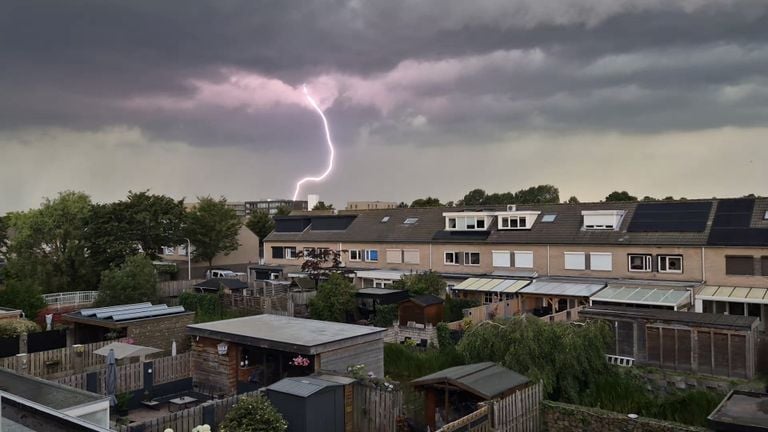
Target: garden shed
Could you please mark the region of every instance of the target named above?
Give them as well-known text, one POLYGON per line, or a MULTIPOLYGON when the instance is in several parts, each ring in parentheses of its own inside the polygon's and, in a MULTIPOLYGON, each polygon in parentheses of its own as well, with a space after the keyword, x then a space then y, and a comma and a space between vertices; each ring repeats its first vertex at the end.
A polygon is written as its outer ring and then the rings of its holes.
POLYGON ((326 380, 316 377, 295 377, 286 378, 267 387, 266 395, 269 400, 288 422, 287 432, 345 432, 345 409, 344 386, 340 383, 326 380))
POLYGON ((737 378, 751 379, 755 374, 757 351, 758 321, 756 317, 687 312, 657 309, 635 308, 616 306, 593 306, 580 311, 580 317, 586 319, 601 319, 610 323, 614 333, 615 345, 608 351, 609 355, 619 357, 628 362, 675 370, 737 378))
POLYGON ((495 399, 503 398, 528 387, 532 383, 528 378, 493 362, 478 363, 448 368, 414 380, 410 383, 418 390, 425 392, 425 417, 426 423, 432 429, 463 417, 475 411, 478 403, 495 399))
POLYGON ((428 295, 420 295, 401 301, 398 308, 399 320, 401 326, 409 326, 409 323, 426 326, 428 324, 435 326, 443 320, 444 310, 444 300, 437 296, 426 294, 428 295))

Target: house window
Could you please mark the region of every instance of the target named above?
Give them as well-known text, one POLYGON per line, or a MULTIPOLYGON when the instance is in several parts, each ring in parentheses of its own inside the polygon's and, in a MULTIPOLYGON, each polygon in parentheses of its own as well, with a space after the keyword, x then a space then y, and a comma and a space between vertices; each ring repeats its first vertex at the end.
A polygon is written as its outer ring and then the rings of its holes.
POLYGON ((295 259, 297 258, 296 247, 285 247, 284 250, 284 258, 287 259, 295 259))
POLYGON ((402 263, 403 261, 402 250, 398 249, 387 249, 386 252, 386 262, 389 263, 402 263))
POLYGON ((628 268, 630 272, 652 272, 652 255, 644 254, 628 254, 628 268))
POLYGON ((378 262, 378 250, 372 249, 368 249, 366 250, 365 251, 365 261, 368 262, 378 262))
POLYGON ((271 248, 272 252, 272 258, 275 259, 283 259, 284 257, 284 248, 282 247, 273 247, 271 248))
POLYGON ((486 292, 484 296, 484 302, 485 304, 489 304, 494 302, 494 294, 491 292, 486 292))
POLYGON ((407 264, 420 264, 420 257, 419 250, 415 249, 404 249, 403 252, 403 262, 407 264))
POLYGON ((480 265, 480 253, 478 252, 464 252, 464 264, 467 265, 480 265))
POLYGON ((460 252, 449 251, 444 253, 444 264, 449 265, 459 265, 460 263, 460 252))
POLYGON ((461 231, 466 230, 486 230, 486 220, 484 216, 452 216, 450 217, 446 217, 446 230, 457 230, 461 231))
POLYGON ((448 218, 447 228, 450 229, 456 229, 457 227, 457 219, 455 218, 448 218))
POLYGON ((353 250, 349 250, 349 260, 352 261, 362 261, 363 255, 361 250, 355 249, 351 249, 353 250))
POLYGON ((683 257, 679 255, 658 255, 658 271, 662 273, 683 273, 683 257))
POLYGON ((586 261, 584 252, 564 252, 564 268, 567 270, 586 270, 586 261))
POLYGON ((162 247, 163 255, 175 255, 175 248, 173 247, 164 247, 166 246, 162 247))
POLYGON ((582 211, 583 221, 585 230, 613 230, 617 229, 624 217, 625 211, 621 210, 597 210, 595 211, 582 211))
POLYGON ((739 275, 754 276, 754 258, 751 256, 726 256, 725 259, 726 260, 725 267, 727 275, 739 275))
POLYGON ((187 244, 179 246, 179 250, 178 254, 182 256, 187 256, 189 255, 188 246, 187 244))
POLYGON ((510 251, 492 251, 492 263, 493 267, 511 267, 511 256, 510 251))
POLYGON ((404 224, 415 224, 418 220, 419 219, 414 217, 410 217, 405 219, 404 224))
POLYGON ((525 229, 529 228, 527 224, 527 216, 501 216, 500 219, 500 229, 525 229))
POLYGON ((309 257, 313 255, 315 251, 315 248, 308 247, 304 247, 306 248, 303 248, 303 253, 304 257, 309 257))
POLYGON ((557 216, 557 214, 544 214, 546 215, 542 216, 541 222, 547 223, 551 223, 554 222, 557 216))
POLYGON ((533 251, 514 251, 514 267, 519 268, 533 268, 534 264, 533 263, 533 251))
POLYGON ((768 276, 768 256, 763 256, 760 258, 761 262, 761 274, 764 276, 768 276))
POLYGON ((476 229, 485 229, 485 219, 483 218, 480 218, 476 219, 476 229))
POLYGON ((612 271, 612 253, 604 253, 590 252, 590 269, 594 271, 612 271))

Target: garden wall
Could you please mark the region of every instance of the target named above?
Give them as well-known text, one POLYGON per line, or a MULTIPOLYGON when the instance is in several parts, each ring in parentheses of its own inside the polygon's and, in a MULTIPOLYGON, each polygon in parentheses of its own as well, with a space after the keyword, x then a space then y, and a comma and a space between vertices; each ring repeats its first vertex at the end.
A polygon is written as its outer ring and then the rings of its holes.
POLYGON ((629 431, 638 432, 706 432, 707 429, 658 420, 645 418, 632 419, 623 414, 597 409, 547 401, 543 401, 542 406, 542 416, 544 423, 544 431, 551 432, 592 431, 599 432, 629 431))

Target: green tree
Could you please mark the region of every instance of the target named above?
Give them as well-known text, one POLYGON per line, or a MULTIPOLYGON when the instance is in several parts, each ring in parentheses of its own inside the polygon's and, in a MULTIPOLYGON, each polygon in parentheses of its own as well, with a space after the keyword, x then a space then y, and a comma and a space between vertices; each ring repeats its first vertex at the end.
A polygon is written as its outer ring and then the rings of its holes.
POLYGON ((637 197, 631 195, 626 191, 614 191, 609 194, 605 199, 606 202, 617 202, 634 201, 638 201, 637 197))
POLYGON ((580 203, 579 199, 575 196, 570 196, 566 202, 568 204, 578 204, 580 203))
POLYGON ((8 228, 7 223, 5 217, 0 216, 0 258, 5 258, 8 244, 8 228))
POLYGON ((274 407, 266 397, 258 395, 254 397, 243 397, 230 409, 220 427, 220 432, 282 432, 286 431, 288 425, 284 418, 274 407))
POLYGON ((40 292, 40 288, 29 284, 27 282, 10 279, 0 293, 0 307, 22 310, 27 318, 34 320, 38 315, 47 305, 40 292))
POLYGON ((407 208, 409 207, 407 203, 403 202, 400 202, 397 206, 397 208, 407 208))
POLYGON ((158 302, 157 276, 152 261, 148 257, 140 255, 130 257, 119 269, 106 270, 102 274, 100 287, 94 305, 99 307, 142 302, 158 302))
POLYGON ((464 206, 469 206, 480 205, 484 204, 484 200, 486 199, 486 192, 482 189, 474 189, 466 194, 461 201, 464 206))
POLYGON ((90 199, 85 193, 68 191, 60 193, 56 199, 45 199, 40 208, 25 212, 11 213, 7 219, 8 227, 14 231, 13 241, 8 245, 8 265, 6 271, 7 278, 23 282, 27 285, 41 287, 45 292, 78 291, 92 290, 97 284, 99 276, 93 269, 87 245, 86 236, 92 207, 90 199))
POLYGON ((187 215, 187 223, 185 227, 185 233, 194 247, 192 258, 206 262, 212 268, 214 258, 220 254, 228 255, 239 247, 237 237, 242 223, 235 210, 227 207, 225 197, 218 200, 208 197, 199 198, 197 206, 187 215))
POLYGON ((386 328, 392 326, 394 321, 398 319, 398 305, 394 304, 390 304, 388 305, 380 305, 376 306, 376 311, 374 316, 371 321, 374 326, 386 328))
POLYGON ((442 297, 445 291, 447 285, 444 279, 437 273, 433 271, 427 271, 425 272, 408 274, 404 274, 400 280, 394 281, 391 288, 401 290, 407 290, 410 294, 415 295, 431 294, 442 297))
POLYGON ((467 299, 457 299, 449 297, 445 300, 444 309, 445 322, 454 322, 464 319, 463 310, 475 307, 480 305, 479 301, 467 299))
POLYGON ((347 322, 349 318, 353 316, 356 308, 355 299, 355 289, 351 282, 343 275, 338 273, 331 273, 326 281, 322 282, 319 287, 316 296, 309 301, 309 312, 312 319, 341 322, 347 322))
POLYGON ((268 213, 260 211, 256 211, 250 215, 245 225, 259 238, 259 247, 263 249, 263 242, 267 235, 273 231, 275 227, 275 223, 268 213))
POLYGON ((580 398, 592 384, 611 372, 611 366, 605 360, 606 350, 612 340, 610 328, 605 322, 593 321, 580 325, 574 325, 570 323, 548 323, 535 318, 523 317, 502 321, 489 321, 473 327, 467 331, 458 346, 459 351, 467 362, 493 361, 535 380, 542 380, 549 399, 571 403, 580 403, 580 398))
POLYGON ((321 280, 327 279, 332 274, 341 274, 345 275, 351 273, 351 271, 342 266, 342 254, 347 251, 339 251, 326 248, 312 248, 298 252, 297 257, 302 260, 301 271, 307 274, 310 279, 314 280, 316 288, 321 280))
POLYGON ((548 185, 540 185, 531 187, 517 191, 514 195, 514 203, 523 204, 555 203, 559 203, 560 201, 558 188, 552 185, 546 184, 548 185))
POLYGON ((291 209, 287 206, 283 205, 283 206, 278 207, 275 214, 277 216, 285 216, 290 215, 291 211, 291 209))
POLYGON ((643 197, 641 201, 647 202, 650 201, 656 201, 659 199, 649 196, 648 197, 647 195, 643 197))
POLYGON ((151 194, 147 191, 137 192, 129 191, 126 201, 115 203, 126 212, 131 229, 130 233, 131 239, 138 243, 146 255, 153 259, 157 259, 162 246, 175 246, 181 244, 184 239, 182 232, 186 214, 184 206, 184 200, 175 200, 167 196, 151 194))
POLYGON ((412 208, 435 207, 439 207, 443 206, 438 198, 429 197, 417 199, 412 202, 410 206, 412 208))
POLYGON ((312 209, 313 210, 333 210, 334 208, 333 204, 327 204, 323 201, 319 201, 312 209))

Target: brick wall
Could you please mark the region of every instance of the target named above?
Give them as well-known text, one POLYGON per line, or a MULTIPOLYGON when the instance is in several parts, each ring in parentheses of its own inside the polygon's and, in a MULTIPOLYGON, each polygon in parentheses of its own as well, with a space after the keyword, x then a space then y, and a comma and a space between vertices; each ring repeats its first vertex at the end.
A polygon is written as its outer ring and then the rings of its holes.
POLYGON ((194 320, 194 313, 186 313, 160 318, 153 318, 139 321, 131 324, 128 328, 127 333, 127 337, 133 339, 135 344, 147 346, 165 350, 170 350, 174 339, 177 343, 177 349, 179 352, 186 351, 189 344, 189 337, 186 333, 186 326, 192 324, 194 320))
POLYGON ((422 339, 426 339, 429 343, 438 347, 437 328, 429 324, 424 328, 401 326, 395 326, 387 329, 387 330, 384 334, 384 341, 391 343, 401 343, 407 338, 409 338, 417 343, 420 343, 422 339))
POLYGON ((238 352, 235 345, 230 343, 228 345, 228 351, 226 355, 219 355, 217 346, 220 341, 201 337, 197 341, 193 340, 191 349, 192 353, 191 367, 193 382, 196 385, 201 385, 207 387, 212 387, 220 391, 223 391, 230 395, 234 395, 236 391, 237 356, 238 352))
POLYGON ((542 415, 544 426, 544 431, 551 432, 591 431, 598 432, 630 431, 637 432, 705 432, 707 429, 658 420, 645 418, 632 419, 623 414, 603 410, 547 401, 543 401, 542 406, 542 415))

